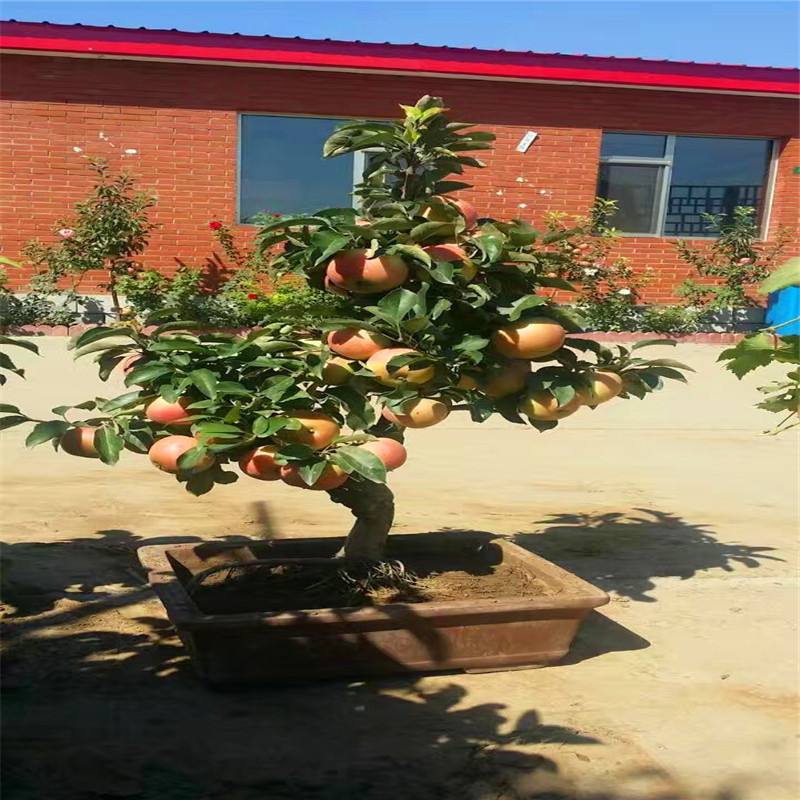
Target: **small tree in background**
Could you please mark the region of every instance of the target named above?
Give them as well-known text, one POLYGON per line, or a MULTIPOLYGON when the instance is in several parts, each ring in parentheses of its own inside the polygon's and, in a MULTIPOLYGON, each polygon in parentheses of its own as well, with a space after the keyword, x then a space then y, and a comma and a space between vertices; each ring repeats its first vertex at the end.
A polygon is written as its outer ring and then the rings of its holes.
POLYGON ((496 414, 545 432, 570 415, 618 398, 644 397, 670 379, 684 380, 683 365, 668 359, 644 360, 632 348, 611 348, 570 335, 581 330, 581 317, 550 302, 551 290, 572 288, 558 273, 574 256, 560 245, 581 230, 538 231, 522 220, 481 219, 470 203, 448 196, 469 186, 456 178, 468 167, 483 167, 470 153, 490 148, 494 135, 448 119, 441 100, 425 96, 398 122, 351 122, 341 125, 324 146, 325 157, 372 150, 364 178, 356 190, 363 208, 329 208, 312 215, 277 219, 263 226, 258 238, 276 279, 289 275, 343 299, 345 310, 339 317, 320 319, 313 331, 279 320, 244 335, 204 332, 200 323, 172 321, 168 308, 148 318, 152 333, 135 321, 89 330, 73 341, 76 356, 94 354, 103 379, 119 367, 130 390, 121 396, 53 409, 61 418, 37 423, 27 440, 30 446, 51 440, 68 453, 115 463, 124 449, 149 454, 150 460, 198 495, 244 476, 329 492, 332 499, 349 507, 357 519, 341 553, 347 560, 381 561, 395 508, 385 475, 405 462, 404 431, 434 426, 454 412, 468 413, 477 424, 496 414), (76 409, 90 412, 81 422, 72 419, 76 409))
POLYGON ((760 241, 755 209, 751 207, 735 207, 731 216, 703 214, 707 227, 716 237, 710 246, 702 248, 682 240, 675 243, 680 257, 692 267, 695 274, 689 277, 678 290, 690 306, 711 311, 758 306, 760 301, 754 296, 757 287, 777 264, 791 236, 788 229, 780 228, 771 244, 760 241), (697 279, 713 279, 713 283, 698 283, 697 279))
POLYGON ((111 294, 114 314, 120 315, 118 284, 120 278, 136 271, 139 267, 138 256, 146 249, 150 234, 158 226, 149 219, 148 212, 156 203, 155 196, 135 189, 134 179, 129 173, 113 174, 106 159, 89 159, 88 164, 95 176, 93 188, 86 199, 76 203, 74 217, 59 220, 56 232, 59 238, 55 244, 43 244, 38 241, 29 242, 23 249, 23 255, 40 271, 32 281, 32 288, 44 294, 52 293, 62 279, 70 279, 74 292, 86 273, 92 271, 105 272, 107 279, 104 286, 111 294))

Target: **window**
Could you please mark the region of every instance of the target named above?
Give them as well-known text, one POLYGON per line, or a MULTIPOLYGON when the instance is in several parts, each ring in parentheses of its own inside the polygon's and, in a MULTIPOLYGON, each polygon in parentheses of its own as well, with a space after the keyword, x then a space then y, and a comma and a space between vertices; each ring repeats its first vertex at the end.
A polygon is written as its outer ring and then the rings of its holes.
POLYGON ((351 207, 355 171, 363 171, 363 154, 349 154, 330 159, 322 159, 323 143, 343 120, 329 118, 287 117, 244 113, 241 117, 239 172, 239 222, 248 223, 260 212, 268 210, 282 214, 308 213, 326 207, 351 207))
POLYGON ((624 233, 647 235, 708 237, 712 235, 702 215, 706 213, 729 216, 737 205, 755 207, 758 221, 763 221, 766 202, 766 189, 773 146, 773 140, 700 136, 674 136, 651 134, 607 132, 603 134, 597 195, 617 202, 618 210, 610 219, 611 224, 624 233))

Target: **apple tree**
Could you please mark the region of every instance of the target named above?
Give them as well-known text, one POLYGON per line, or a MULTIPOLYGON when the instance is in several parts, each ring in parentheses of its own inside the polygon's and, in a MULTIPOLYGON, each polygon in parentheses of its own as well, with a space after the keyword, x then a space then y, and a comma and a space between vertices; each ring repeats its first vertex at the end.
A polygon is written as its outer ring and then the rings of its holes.
POLYGON ((347 314, 304 330, 279 321, 245 332, 210 331, 194 320, 164 322, 171 310, 86 331, 71 342, 76 356, 94 355, 103 380, 122 370, 128 390, 122 395, 54 409, 57 419, 36 422, 27 444, 53 443, 57 450, 114 464, 127 451, 143 454, 196 495, 244 477, 326 492, 356 516, 341 556, 348 559, 380 561, 394 516, 394 502, 385 477, 405 462, 404 432, 442 423, 451 413, 466 413, 479 425, 494 414, 543 432, 557 427, 563 419, 609 402, 644 397, 670 379, 684 380, 685 366, 669 359, 641 359, 638 346, 610 348, 578 336, 584 323, 577 313, 552 301, 556 291, 569 292, 570 252, 560 244, 580 230, 540 231, 524 220, 495 220, 453 195, 470 188, 461 178, 466 169, 484 166, 473 154, 491 148, 494 135, 448 119, 442 100, 426 96, 404 110, 401 121, 352 121, 339 126, 323 147, 328 159, 365 150, 367 167, 356 191, 360 208, 329 208, 310 215, 278 218, 261 228, 257 238, 275 276, 292 275, 347 298, 347 314))

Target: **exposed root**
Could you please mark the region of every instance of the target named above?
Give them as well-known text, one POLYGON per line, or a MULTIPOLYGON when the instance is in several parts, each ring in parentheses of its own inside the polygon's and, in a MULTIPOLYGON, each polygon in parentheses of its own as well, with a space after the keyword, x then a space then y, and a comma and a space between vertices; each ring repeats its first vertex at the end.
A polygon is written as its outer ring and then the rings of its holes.
POLYGON ((243 601, 250 605, 257 599, 260 607, 272 611, 332 607, 365 607, 395 602, 418 601, 426 599, 418 586, 418 577, 398 561, 386 561, 327 559, 301 560, 278 563, 264 559, 262 563, 251 562, 223 565, 215 571, 211 581, 194 584, 192 594, 200 606, 231 607, 243 601))

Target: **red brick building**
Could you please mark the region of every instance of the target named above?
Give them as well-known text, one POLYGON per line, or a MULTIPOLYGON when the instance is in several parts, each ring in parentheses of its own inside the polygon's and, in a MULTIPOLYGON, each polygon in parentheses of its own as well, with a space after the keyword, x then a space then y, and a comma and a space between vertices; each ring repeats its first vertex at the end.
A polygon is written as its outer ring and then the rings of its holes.
MULTIPOLYGON (((656 274, 646 299, 666 303, 687 272, 675 256, 674 239, 703 236, 701 211, 725 212, 735 205, 755 205, 765 238, 784 225, 797 232, 800 203, 800 148, 798 144, 798 70, 771 68, 382 44, 7 22, 2 25, 2 192, 2 254, 13 259, 26 239, 49 236, 52 225, 86 190, 91 180, 76 148, 123 163, 160 196, 155 217, 162 226, 145 257, 146 265, 170 271, 179 259, 198 266, 213 249, 208 220, 240 225, 260 209, 291 212, 347 203, 359 162, 350 157, 324 162, 319 154, 322 142, 340 118, 396 117, 398 103, 411 103, 423 94, 442 95, 456 118, 476 123, 498 135, 495 149, 484 157, 488 169, 472 171, 470 198, 486 216, 519 217, 540 222, 545 211, 584 213, 598 192, 618 199, 621 210, 614 224, 626 232, 618 249, 641 267, 651 266, 656 274), (526 150, 520 143, 529 131, 538 135, 526 150)), ((29 276, 17 269, 11 279, 21 289, 29 276)))

